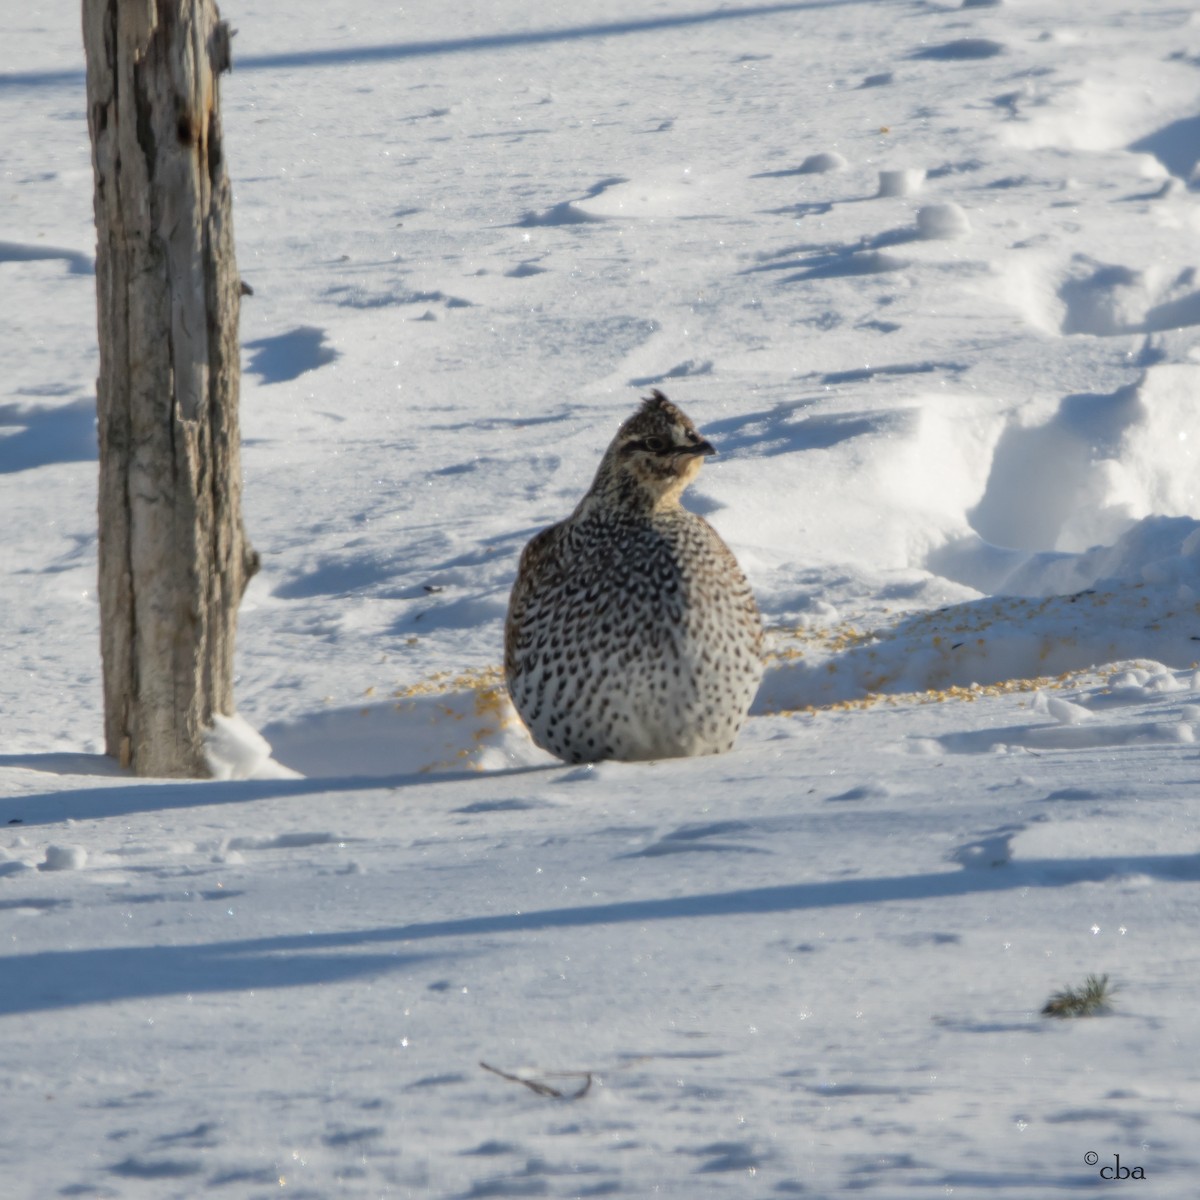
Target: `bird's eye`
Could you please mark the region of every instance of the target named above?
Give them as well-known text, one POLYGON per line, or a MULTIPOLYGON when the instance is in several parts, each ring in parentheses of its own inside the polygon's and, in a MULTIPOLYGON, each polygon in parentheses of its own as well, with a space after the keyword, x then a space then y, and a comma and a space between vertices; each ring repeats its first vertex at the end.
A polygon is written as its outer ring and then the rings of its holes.
POLYGON ((666 448, 666 441, 662 438, 653 436, 645 439, 643 443, 645 449, 656 454, 662 451, 666 448))

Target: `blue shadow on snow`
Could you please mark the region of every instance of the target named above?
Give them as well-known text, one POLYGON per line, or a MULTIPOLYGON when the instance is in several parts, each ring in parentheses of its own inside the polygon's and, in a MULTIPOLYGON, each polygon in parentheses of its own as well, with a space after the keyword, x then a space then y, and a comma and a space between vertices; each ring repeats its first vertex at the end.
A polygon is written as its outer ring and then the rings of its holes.
POLYGON ((335 349, 325 344, 325 330, 310 326, 301 326, 284 333, 243 343, 243 348, 251 353, 245 368, 246 372, 256 374, 267 384, 289 381, 307 372, 334 361, 338 354, 335 349))
POLYGON ((92 256, 68 249, 49 246, 41 246, 23 243, 0 241, 0 262, 62 260, 66 262, 70 273, 90 275, 95 274, 95 261, 92 256))
POLYGON ((253 941, 182 945, 131 946, 69 951, 51 951, 5 957, 7 981, 0 993, 0 1016, 151 997, 245 991, 340 983, 410 966, 442 956, 385 952, 366 954, 281 953, 256 948, 253 941))
MULTIPOLYGON (((350 66, 371 62, 456 53, 497 50, 584 39, 630 35, 728 21, 876 2, 872 0, 788 0, 788 2, 706 10, 701 12, 577 26, 415 42, 242 56, 234 55, 233 70, 278 69, 329 66, 350 66)), ((84 70, 17 71, 0 73, 0 88, 69 86, 82 89, 85 83, 84 70)))
MULTIPOLYGON (((562 769, 563 764, 555 762, 482 774, 475 771, 445 771, 433 776, 425 774, 230 781, 136 780, 131 774, 111 767, 128 781, 115 786, 75 787, 16 797, 0 797, 0 827, 43 826, 67 821, 118 818, 142 812, 167 812, 181 809, 252 802, 271 798, 431 785, 450 782, 473 782, 484 795, 492 795, 496 780, 531 773, 562 769)), ((79 756, 80 768, 74 771, 61 754, 0 756, 0 767, 13 766, 62 774, 109 774, 112 760, 99 756, 79 756)))
POLYGON ((16 426, 18 431, 0 435, 0 475, 58 463, 92 461, 98 459, 98 443, 96 431, 96 403, 94 399, 85 399, 63 405, 27 408, 12 404, 0 406, 0 431, 6 426, 16 426))
POLYGON ((5 955, 6 976, 13 984, 0 991, 0 1016, 142 997, 320 984, 400 969, 432 957, 409 952, 348 955, 321 952, 460 937, 492 937, 496 935, 662 921, 800 912, 843 906, 860 906, 1099 882, 1134 873, 1176 882, 1200 882, 1200 854, 1027 860, 986 869, 970 868, 916 875, 827 881, 486 916, 341 932, 284 935, 186 946, 120 947, 5 955))

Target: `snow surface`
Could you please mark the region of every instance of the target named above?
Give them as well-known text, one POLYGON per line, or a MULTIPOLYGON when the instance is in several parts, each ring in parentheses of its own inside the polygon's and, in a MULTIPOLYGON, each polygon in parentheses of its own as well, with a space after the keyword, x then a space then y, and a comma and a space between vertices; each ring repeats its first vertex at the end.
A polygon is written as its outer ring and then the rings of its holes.
POLYGON ((1200 20, 1190 5, 906 0, 502 4, 228 3, 236 64, 221 93, 243 279, 245 515, 264 564, 242 607, 238 714, 213 730, 211 783, 132 780, 102 754, 96 599, 94 238, 78 5, 60 0, 0 12, 0 547, 0 931, 3 935, 0 1195, 24 1197, 965 1196, 1031 1198, 1103 1186, 1117 1154, 1157 1198, 1197 1195, 1200 1139, 1200 829, 1200 472, 1200 20), (721 451, 688 495, 739 554, 771 627, 773 662, 738 748, 713 759, 566 769, 532 747, 507 705, 497 671, 504 606, 521 545, 576 503, 617 424, 651 385, 677 399, 721 451), (1117 986, 1112 1016, 1048 1023, 1038 1011, 1053 991, 1105 972, 1117 986))

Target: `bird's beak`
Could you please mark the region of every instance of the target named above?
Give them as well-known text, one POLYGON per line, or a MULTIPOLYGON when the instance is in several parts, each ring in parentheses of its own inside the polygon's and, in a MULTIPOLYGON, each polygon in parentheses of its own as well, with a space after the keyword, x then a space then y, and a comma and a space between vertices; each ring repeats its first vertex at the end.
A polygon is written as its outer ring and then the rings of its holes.
POLYGON ((701 439, 701 440, 687 447, 681 449, 680 453, 696 456, 709 456, 717 454, 716 450, 708 440, 701 439))

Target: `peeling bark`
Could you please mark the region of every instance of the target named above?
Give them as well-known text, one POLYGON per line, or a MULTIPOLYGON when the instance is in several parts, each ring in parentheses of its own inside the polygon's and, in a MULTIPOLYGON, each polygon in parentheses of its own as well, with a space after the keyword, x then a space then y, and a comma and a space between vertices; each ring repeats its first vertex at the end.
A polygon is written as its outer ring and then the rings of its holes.
POLYGON ((94 168, 100 370, 97 386, 100 445, 100 604, 106 751, 143 776, 204 776, 202 736, 214 713, 233 713, 233 658, 238 604, 258 562, 242 527, 238 411, 240 290, 234 252, 230 190, 222 149, 217 74, 228 66, 229 36, 212 0, 83 0, 89 126, 94 168))

